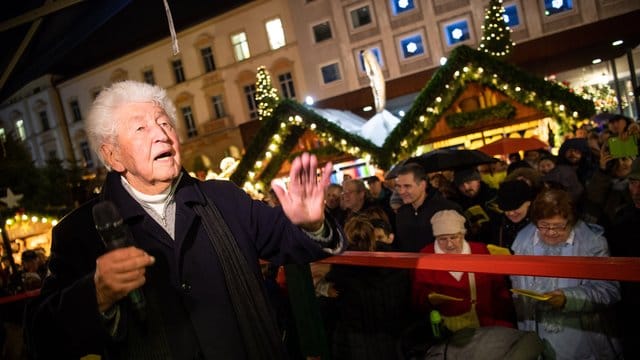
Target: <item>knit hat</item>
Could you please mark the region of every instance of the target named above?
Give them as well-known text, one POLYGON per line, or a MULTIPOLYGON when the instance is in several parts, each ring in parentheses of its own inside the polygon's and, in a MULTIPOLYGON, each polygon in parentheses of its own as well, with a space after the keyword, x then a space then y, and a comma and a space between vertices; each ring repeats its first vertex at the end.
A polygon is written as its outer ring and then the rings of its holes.
POLYGON ((436 236, 448 234, 466 233, 465 224, 466 218, 454 210, 441 210, 432 216, 431 220, 433 235, 436 236))
POLYGON ((634 160, 631 171, 627 177, 629 179, 636 180, 640 180, 640 157, 634 160))
POLYGON ((532 200, 532 189, 525 181, 519 180, 514 180, 512 181, 505 181, 500 186, 497 193, 497 204, 502 211, 509 211, 517 209, 525 202, 532 200))
POLYGON ((479 172, 474 168, 467 168, 469 169, 456 170, 454 174, 454 185, 459 186, 466 182, 474 180, 481 180, 481 176, 479 172))

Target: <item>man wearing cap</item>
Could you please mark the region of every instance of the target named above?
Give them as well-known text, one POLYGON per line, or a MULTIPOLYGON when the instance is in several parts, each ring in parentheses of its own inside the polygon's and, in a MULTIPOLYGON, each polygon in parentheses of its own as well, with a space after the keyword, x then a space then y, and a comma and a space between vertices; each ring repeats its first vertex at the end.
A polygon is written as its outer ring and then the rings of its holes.
POLYGON ((530 222, 529 217, 529 207, 533 198, 533 192, 528 183, 522 180, 513 180, 503 182, 498 189, 496 200, 497 209, 490 208, 491 212, 490 217, 499 219, 492 222, 491 235, 489 239, 489 243, 509 249, 513 243, 518 232, 530 222))
POLYGON ((610 119, 608 123, 608 128, 613 134, 613 136, 617 136, 622 138, 624 140, 628 135, 636 136, 640 135, 640 130, 639 125, 635 123, 633 119, 622 115, 616 115, 610 119))
POLYGON ((471 226, 470 233, 468 236, 471 240, 477 241, 488 242, 490 234, 489 222, 491 221, 488 209, 489 203, 495 199, 496 195, 496 190, 490 187, 481 180, 481 176, 474 166, 471 168, 456 170, 454 174, 454 184, 457 188, 457 192, 456 196, 453 200, 461 206, 468 221, 471 226))
POLYGON ((455 210, 461 213, 461 209, 459 205, 447 199, 437 190, 428 188, 427 176, 423 167, 413 162, 402 166, 398 173, 395 183, 396 191, 404 203, 398 210, 396 217, 396 235, 394 243, 399 251, 408 252, 418 252, 426 245, 434 241, 430 220, 435 213, 441 210, 455 210))

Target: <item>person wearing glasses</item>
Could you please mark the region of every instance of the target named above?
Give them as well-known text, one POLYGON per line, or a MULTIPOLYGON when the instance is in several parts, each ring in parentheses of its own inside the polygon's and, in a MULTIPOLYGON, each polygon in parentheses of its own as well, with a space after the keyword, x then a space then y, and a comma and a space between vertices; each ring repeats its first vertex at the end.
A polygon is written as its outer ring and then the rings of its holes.
MULTIPOLYGON (((619 339, 615 337, 613 305, 620 300, 619 283, 614 281, 528 276, 511 276, 513 289, 534 291, 537 296, 513 295, 519 330, 535 331, 545 344, 544 359, 616 359, 621 357, 621 347, 619 339)), ((531 223, 519 232, 512 246, 514 255, 564 256, 609 256, 608 246, 601 227, 593 224, 588 224, 578 219, 571 197, 566 191, 558 189, 549 189, 540 193, 531 205, 530 213, 531 223)))
MULTIPOLYGON (((432 310, 438 310, 441 314, 446 328, 453 332, 468 328, 478 328, 482 326, 495 326, 514 327, 513 321, 513 308, 505 277, 501 275, 455 271, 425 270, 415 270, 412 288, 412 295, 414 303, 418 311, 427 314, 432 310)), ((466 231, 465 224, 466 218, 454 210, 442 210, 435 213, 431 218, 431 222, 435 241, 422 248, 421 253, 442 254, 489 254, 485 243, 473 242, 465 240, 466 231)))

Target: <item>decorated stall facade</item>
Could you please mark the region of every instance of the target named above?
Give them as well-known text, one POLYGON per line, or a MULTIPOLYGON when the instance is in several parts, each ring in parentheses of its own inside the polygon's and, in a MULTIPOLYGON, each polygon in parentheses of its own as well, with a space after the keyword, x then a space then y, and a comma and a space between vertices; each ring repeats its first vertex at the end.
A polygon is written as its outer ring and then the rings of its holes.
POLYGON ((279 101, 273 112, 264 117, 262 126, 230 179, 238 184, 253 183, 263 186, 280 172, 282 165, 295 154, 294 150, 305 133, 315 136, 314 146, 303 150, 319 154, 321 160, 329 160, 336 156, 347 156, 369 159, 380 168, 385 168, 413 154, 420 145, 461 134, 549 117, 562 129, 568 130, 572 123, 591 117, 595 112, 594 103, 577 95, 567 88, 528 73, 485 52, 474 50, 466 46, 460 46, 452 51, 446 63, 439 68, 417 97, 410 109, 380 145, 344 129, 323 117, 311 108, 290 100, 279 101))

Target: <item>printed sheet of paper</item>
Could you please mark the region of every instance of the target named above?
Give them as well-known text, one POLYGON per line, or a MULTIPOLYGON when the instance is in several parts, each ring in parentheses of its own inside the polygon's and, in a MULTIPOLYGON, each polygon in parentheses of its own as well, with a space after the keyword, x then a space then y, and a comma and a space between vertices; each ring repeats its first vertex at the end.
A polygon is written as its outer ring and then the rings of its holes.
POLYGON ((428 297, 430 301, 434 300, 447 301, 463 301, 463 299, 461 298, 453 297, 448 295, 437 293, 430 293, 428 296, 428 297))
POLYGON ((487 247, 488 250, 491 255, 511 255, 511 253, 508 248, 502 247, 496 245, 490 244, 488 244, 487 247))
POLYGON ((522 289, 510 289, 510 291, 516 294, 526 296, 537 300, 544 301, 548 300, 552 297, 551 295, 547 295, 530 290, 522 289))

